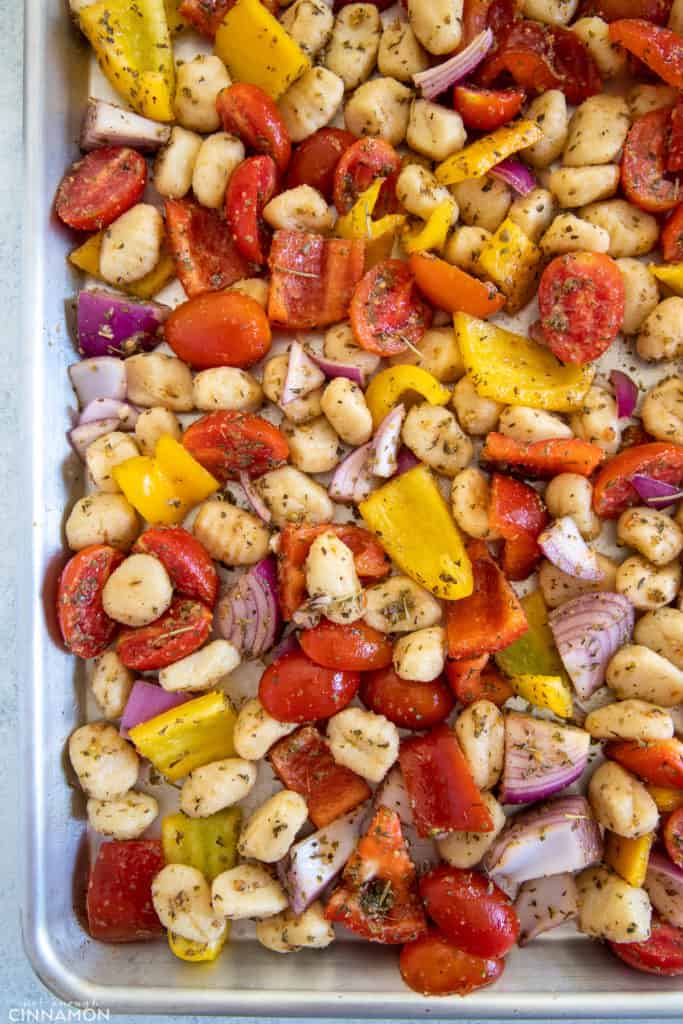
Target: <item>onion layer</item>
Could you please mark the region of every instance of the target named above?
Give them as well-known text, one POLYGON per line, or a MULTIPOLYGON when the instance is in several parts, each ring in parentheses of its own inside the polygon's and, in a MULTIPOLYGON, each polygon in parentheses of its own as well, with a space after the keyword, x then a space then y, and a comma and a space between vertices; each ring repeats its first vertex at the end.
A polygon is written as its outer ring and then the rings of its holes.
POLYGON ((159 329, 171 311, 170 307, 151 301, 136 300, 101 289, 93 289, 80 291, 77 301, 77 323, 79 350, 87 357, 110 356, 127 357, 138 351, 151 349, 161 341, 159 329))
POLYGON ((122 401, 126 398, 127 389, 126 370, 123 360, 110 356, 101 356, 87 359, 71 365, 68 369, 70 380, 81 406, 85 407, 95 399, 104 398, 122 401))
POLYGON ((324 383, 325 379, 324 373, 306 352, 300 342, 294 341, 290 347, 287 371, 280 401, 280 405, 286 405, 309 394, 324 383))
POLYGON ((258 657, 270 649, 276 641, 281 622, 278 593, 275 557, 269 556, 248 570, 220 600, 216 610, 216 627, 221 636, 233 644, 245 658, 258 657))
POLYGON ((128 739, 130 729, 190 700, 190 695, 167 692, 159 686, 141 678, 134 683, 122 715, 120 725, 120 734, 128 739))
POLYGON ((625 373, 616 369, 611 372, 610 377, 615 393, 617 408, 617 414, 619 418, 629 418, 632 414, 636 406, 638 397, 638 388, 634 381, 625 373))
POLYGON ((514 191, 523 196, 528 195, 536 186, 536 180, 531 170, 519 159, 511 157, 500 162, 491 169, 490 173, 510 186, 514 191))
POLYGON ((659 508, 667 507, 683 498, 683 491, 676 486, 643 474, 635 474, 630 482, 646 505, 650 507, 659 508))
POLYGON ((615 652, 629 640, 634 626, 634 609, 630 602, 621 594, 610 592, 583 594, 551 612, 548 619, 561 659, 579 697, 586 700, 603 684, 607 665, 615 652))
POLYGON ((442 63, 425 71, 412 75, 414 84, 420 88, 422 96, 428 99, 432 99, 441 94, 452 85, 462 80, 468 75, 481 63, 493 44, 494 38, 491 28, 487 28, 480 33, 461 51, 442 63))
POLYGON ((287 857, 278 864, 278 875, 289 896, 291 908, 295 914, 301 914, 323 891, 332 880, 338 875, 353 852, 358 838, 360 821, 363 812, 362 808, 357 808, 292 846, 287 857))
POLYGON ((539 935, 557 927, 578 915, 578 894, 573 874, 563 873, 526 881, 522 885, 517 895, 515 906, 520 925, 519 944, 521 948, 539 935))
POLYGON ((515 712, 508 712, 505 717, 505 755, 500 800, 504 803, 527 803, 548 797, 574 782, 586 767, 591 736, 586 731, 572 726, 558 725, 551 721, 515 712))
POLYGON ((555 521, 539 535, 538 544, 548 560, 562 571, 575 578, 590 581, 600 581, 604 574, 598 562, 596 553, 588 547, 571 516, 563 516, 555 521))

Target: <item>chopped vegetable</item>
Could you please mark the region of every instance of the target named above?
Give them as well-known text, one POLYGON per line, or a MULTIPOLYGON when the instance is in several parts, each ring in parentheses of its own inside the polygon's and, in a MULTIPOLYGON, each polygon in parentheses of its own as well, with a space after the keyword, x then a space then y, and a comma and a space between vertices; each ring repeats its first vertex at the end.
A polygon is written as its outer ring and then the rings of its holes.
POLYGON ((147 167, 144 158, 131 147, 112 146, 93 151, 71 166, 60 182, 55 199, 55 212, 64 223, 78 231, 97 231, 108 226, 142 198, 147 180, 147 167))
POLYGON ((175 264, 177 276, 189 298, 211 291, 220 291, 228 287, 236 281, 254 275, 255 269, 241 254, 224 219, 214 210, 210 210, 189 199, 165 199, 166 225, 169 245, 175 264))
POLYGON ((360 240, 327 239, 322 236, 295 231, 275 231, 268 261, 271 272, 268 312, 270 321, 283 327, 304 329, 337 323, 348 315, 353 293, 363 274, 364 264, 364 242, 360 240))
POLYGON ((502 569, 507 579, 520 580, 527 579, 543 556, 537 540, 548 521, 548 516, 543 500, 536 490, 523 482, 499 473, 493 473, 491 481, 489 511, 489 523, 491 530, 503 538, 502 569))
POLYGON ((506 218, 491 237, 487 238, 478 256, 478 264, 484 274, 489 277, 506 297, 506 309, 511 314, 520 310, 530 299, 536 283, 542 259, 541 251, 524 233, 512 219, 506 218))
POLYGON ((627 642, 632 632, 634 623, 634 608, 622 594, 602 592, 585 594, 566 602, 551 612, 548 620, 561 659, 579 697, 586 700, 603 684, 608 663, 617 650, 627 642))
POLYGON ((543 675, 519 674, 513 676, 510 682, 515 694, 536 707, 546 709, 561 718, 570 718, 573 713, 573 706, 571 690, 563 678, 558 675, 543 675))
POLYGON ((674 485, 683 484, 683 447, 667 442, 652 442, 627 448, 612 458, 602 467, 594 483, 593 496, 593 507, 596 513, 603 518, 616 518, 628 507, 641 501, 640 496, 632 481, 634 476, 647 476, 658 482, 674 485))
POLYGON ((212 560, 203 545, 189 531, 179 527, 153 527, 144 531, 138 539, 132 549, 134 553, 143 552, 154 555, 161 561, 168 573, 175 590, 184 596, 202 601, 212 607, 216 602, 218 587, 218 577, 212 560))
POLYGON ((316 664, 298 649, 279 656, 264 672, 259 683, 259 699, 266 710, 279 721, 291 723, 304 723, 330 717, 345 708, 355 697, 360 683, 360 676, 358 672, 328 669, 316 664))
POLYGON ((577 438, 530 442, 520 442, 499 433, 493 432, 488 434, 480 457, 482 462, 492 463, 500 467, 520 471, 526 476, 537 478, 547 478, 562 473, 575 473, 587 477, 591 475, 604 459, 604 453, 599 446, 577 438))
POLYGON ((481 281, 455 266, 426 253, 416 252, 410 258, 410 267, 420 290, 431 303, 450 312, 463 311, 471 315, 484 319, 500 310, 504 304, 505 298, 492 284, 481 281))
POLYGON ((560 570, 577 579, 591 581, 599 581, 604 577, 594 550, 588 547, 571 516, 563 516, 553 521, 538 537, 538 544, 546 558, 560 570))
POLYGON ((655 837, 652 832, 636 838, 628 838, 620 836, 613 832, 607 831, 605 835, 604 862, 629 884, 638 888, 643 886, 648 868, 651 848, 655 837))
POLYGON ((374 376, 368 385, 365 396, 368 407, 372 415, 375 427, 379 427, 392 410, 400 403, 403 396, 408 392, 416 392, 431 405, 447 405, 452 394, 428 371, 416 366, 403 364, 387 367, 374 376))
POLYGON ((143 679, 138 679, 133 685, 121 718, 120 729, 121 735, 128 739, 130 735, 130 729, 182 704, 191 698, 181 693, 169 693, 160 686, 143 679))
POLYGON ((585 730, 562 725, 515 712, 507 712, 505 719, 505 758, 502 781, 501 802, 519 804, 545 799, 574 782, 583 772, 587 764, 590 736, 585 730))
POLYGON ((436 167, 435 174, 441 184, 451 185, 473 178, 480 178, 507 157, 536 142, 542 137, 543 132, 535 122, 522 120, 499 129, 487 136, 481 138, 453 155, 436 167))
POLYGON ((420 879, 420 891, 427 913, 448 938, 467 954, 483 957, 504 957, 516 942, 519 932, 519 922, 514 908, 508 896, 493 882, 478 871, 460 869, 442 863, 428 872, 420 879))
POLYGON ((643 780, 656 786, 683 790, 683 742, 675 738, 641 743, 634 741, 610 741, 604 749, 607 757, 617 762, 643 780))
POLYGON ((548 623, 548 612, 541 590, 535 590, 521 598, 521 604, 527 619, 528 630, 508 647, 496 653, 495 658, 497 665, 509 676, 533 676, 560 677, 566 684, 566 676, 563 664, 556 649, 552 632, 548 623))
POLYGON ((196 461, 222 482, 240 477, 245 472, 255 478, 277 468, 286 462, 289 454, 289 446, 283 433, 270 422, 259 416, 241 412, 222 410, 204 416, 192 423, 183 436, 183 445, 196 461))
POLYGON ((406 263, 396 259, 386 259, 376 264, 366 272, 354 291, 350 309, 351 324, 356 342, 365 350, 381 356, 396 355, 419 343, 431 321, 431 313, 419 296, 414 279, 406 263))
POLYGON ((79 351, 86 357, 117 356, 125 357, 154 347, 160 340, 160 328, 170 311, 169 307, 150 301, 134 301, 101 289, 84 289, 79 292, 77 300, 77 323, 79 351))
POLYGON ((412 75, 414 84, 419 88, 422 96, 428 99, 433 99, 443 93, 452 85, 467 77, 477 68, 491 48, 494 43, 494 36, 490 28, 486 28, 462 49, 452 57, 430 69, 416 73, 412 75))
POLYGON ((543 933, 557 927, 578 916, 578 893, 573 875, 568 872, 526 881, 521 885, 514 905, 520 924, 519 946, 524 946, 543 933))
POLYGON ((115 146, 126 146, 148 152, 155 151, 167 143, 170 136, 170 130, 168 126, 136 114, 131 111, 98 98, 89 97, 82 123, 79 144, 80 149, 85 152, 102 147, 115 146))
POLYGON ((427 934, 403 946, 400 956, 400 969, 403 980, 411 989, 425 996, 467 995, 496 981, 502 975, 506 962, 503 958, 482 958, 465 953, 439 931, 431 928, 427 934))
POLYGON ((154 456, 135 456, 115 466, 112 471, 112 475, 130 503, 150 523, 174 524, 182 521, 191 507, 202 501, 219 488, 219 482, 196 461, 184 447, 169 435, 164 435, 158 440, 154 456))
POLYGON ((528 167, 516 158, 508 158, 491 168, 491 175, 505 182, 519 194, 523 196, 528 195, 536 186, 535 177, 528 167))
POLYGON ((248 569, 221 599, 216 610, 216 626, 221 636, 232 643, 245 658, 258 658, 273 647, 278 635, 281 623, 278 597, 276 564, 274 557, 270 556, 248 569))
POLYGON ((609 27, 610 41, 623 47, 644 63, 661 79, 676 88, 683 88, 683 40, 679 34, 669 29, 654 25, 641 18, 615 20, 609 27))
POLYGON ((683 974, 683 930, 666 923, 656 915, 653 915, 650 938, 642 942, 632 943, 607 942, 610 950, 630 967, 643 972, 664 976, 678 976, 683 974))
POLYGON ((387 179, 379 176, 369 187, 359 195, 349 212, 338 219, 335 228, 336 233, 341 237, 347 239, 377 239, 388 233, 393 232, 402 227, 405 222, 405 216, 398 214, 389 214, 375 220, 371 218, 379 199, 380 194, 387 179))
POLYGON ((152 881, 164 864, 161 843, 157 840, 107 841, 100 846, 95 862, 90 871, 86 900, 89 933, 96 940, 113 943, 132 942, 154 939, 162 935, 164 930, 153 907, 151 892, 152 881))
POLYGON ((259 0, 237 0, 224 16, 216 31, 215 52, 223 60, 235 82, 252 84, 258 86, 274 99, 280 98, 290 85, 311 67, 309 59, 278 21, 259 0))
POLYGON ((336 877, 352 854, 357 842, 362 810, 356 809, 336 819, 292 846, 284 862, 277 867, 282 883, 289 895, 291 908, 295 914, 302 914, 336 877))
MULTIPOLYGON (((167 249, 162 245, 161 255, 156 267, 142 278, 122 286, 122 290, 141 299, 149 299, 158 293, 175 275, 175 263, 167 249)), ((89 237, 81 246, 69 254, 69 261, 72 265, 100 281, 105 281, 100 272, 100 253, 105 232, 99 232, 89 237)))
POLYGON ((409 254, 414 254, 432 250, 439 252, 443 250, 452 224, 454 207, 453 202, 447 199, 435 207, 424 225, 413 230, 404 232, 403 243, 405 251, 409 254))
POLYGON ((107 579, 123 560, 123 553, 109 545, 99 544, 89 546, 76 553, 66 564, 59 578, 57 594, 57 615, 60 631, 65 644, 72 653, 82 658, 92 658, 102 654, 116 633, 117 625, 104 611, 102 600, 102 592, 107 579))
POLYGON ((638 385, 625 373, 616 369, 611 371, 610 378, 614 388, 617 405, 617 414, 619 418, 629 418, 633 413, 637 404, 638 394, 638 385))
POLYGON ((459 703, 466 706, 479 700, 488 700, 500 707, 513 695, 513 690, 508 680, 493 666, 489 665, 490 655, 485 654, 463 659, 447 659, 445 667, 446 678, 459 703))
POLYGON ((68 368, 69 378, 82 408, 87 406, 91 402, 98 399, 114 399, 120 401, 126 398, 126 370, 122 361, 112 356, 100 356, 82 360, 81 362, 73 364, 68 368))

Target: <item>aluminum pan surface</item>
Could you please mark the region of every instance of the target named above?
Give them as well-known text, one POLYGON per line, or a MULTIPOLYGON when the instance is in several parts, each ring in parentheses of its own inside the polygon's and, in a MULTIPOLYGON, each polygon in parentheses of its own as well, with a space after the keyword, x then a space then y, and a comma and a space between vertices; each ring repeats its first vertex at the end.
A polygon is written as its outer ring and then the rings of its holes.
POLYGON ((64 0, 26 0, 25 141, 26 150, 25 297, 21 368, 24 396, 20 443, 30 456, 18 485, 24 510, 18 649, 22 684, 23 828, 24 895, 22 919, 25 945, 33 967, 45 984, 64 999, 131 1013, 207 1013, 227 1015, 372 1017, 390 1019, 414 1017, 530 1017, 550 1019, 589 1017, 683 1017, 683 992, 680 981, 640 975, 620 966, 603 948, 572 933, 552 933, 524 951, 514 950, 503 979, 493 988, 462 999, 423 1000, 407 990, 398 976, 396 950, 337 941, 324 955, 303 952, 290 957, 274 956, 252 941, 235 942, 215 965, 191 966, 170 957, 164 943, 105 947, 85 935, 74 910, 73 874, 83 843, 82 801, 73 794, 64 771, 64 739, 82 719, 83 682, 74 678, 73 661, 50 638, 51 624, 45 615, 63 559, 62 530, 64 511, 78 483, 67 471, 66 410, 73 401, 65 368, 73 357, 64 325, 64 301, 75 292, 78 283, 63 260, 70 240, 50 215, 51 197, 65 167, 75 157, 79 123, 87 93, 88 60, 85 47, 69 24, 64 0))

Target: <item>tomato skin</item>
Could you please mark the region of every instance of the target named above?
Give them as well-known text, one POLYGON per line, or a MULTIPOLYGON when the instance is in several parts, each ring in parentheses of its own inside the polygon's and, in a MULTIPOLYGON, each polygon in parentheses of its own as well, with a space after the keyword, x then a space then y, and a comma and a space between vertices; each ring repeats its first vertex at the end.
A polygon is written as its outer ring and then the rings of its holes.
POLYGON ((400 678, 391 665, 363 674, 359 697, 368 709, 384 716, 399 727, 415 730, 427 729, 444 722, 455 706, 455 699, 442 677, 426 683, 411 682, 400 678))
POLYGON ((142 552, 152 554, 160 560, 166 569, 175 590, 187 597, 201 601, 212 607, 216 601, 218 590, 218 577, 213 561, 204 547, 189 531, 177 526, 155 526, 145 531, 137 540, 132 549, 132 553, 142 552))
POLYGON ((539 283, 538 296, 541 327, 546 344, 557 358, 566 363, 583 365, 596 359, 608 349, 617 336, 624 319, 625 291, 622 275, 616 263, 610 256, 600 253, 578 252, 555 257, 544 269, 539 283))
POLYGON ((178 357, 195 369, 204 369, 221 366, 247 368, 261 360, 270 349, 272 341, 270 325, 262 306, 249 296, 236 292, 204 292, 175 308, 164 323, 164 337, 178 357))
POLYGON ((239 82, 221 90, 216 100, 216 106, 224 131, 236 135, 244 142, 245 146, 259 154, 270 156, 274 161, 281 175, 285 172, 289 164, 291 156, 291 142, 286 125, 275 102, 265 91, 255 85, 243 82, 239 82))
POLYGON ((589 0, 581 5, 579 17, 597 15, 608 23, 625 18, 639 18, 658 25, 666 25, 669 17, 672 4, 672 0, 589 0))
POLYGON ((270 230, 261 217, 263 209, 277 191, 278 177, 277 167, 270 156, 265 155, 248 158, 237 167, 230 177, 226 191, 225 204, 225 213, 227 222, 234 236, 235 245, 246 259, 260 265, 266 262, 270 237, 270 230))
POLYGON ((683 742, 675 738, 641 743, 635 741, 609 741, 604 749, 605 756, 615 761, 647 782, 659 786, 675 789, 683 789, 683 742))
POLYGON ((328 202, 332 202, 335 170, 344 152, 356 142, 356 136, 347 131, 332 127, 325 127, 317 131, 302 142, 294 149, 285 180, 285 188, 290 189, 305 184, 317 189, 328 202))
POLYGON ((621 184, 627 199, 647 212, 656 213, 667 212, 679 204, 681 197, 678 183, 666 178, 667 143, 671 117, 670 109, 666 108, 652 111, 635 120, 626 137, 621 165, 621 184))
POLYGON ((156 914, 152 901, 151 888, 154 877, 164 867, 164 858, 160 839, 108 841, 101 844, 95 861, 90 871, 86 901, 89 934, 95 939, 110 943, 130 942, 154 939, 163 934, 164 929, 156 914))
POLYGON ((492 29, 494 37, 494 47, 497 41, 503 39, 519 15, 515 0, 465 0, 463 7, 462 28, 462 35, 459 50, 463 49, 480 33, 488 27, 492 29))
POLYGON ((423 876, 420 882, 420 891, 427 912, 441 930, 457 947, 474 956, 499 958, 506 955, 516 942, 519 934, 519 922, 513 905, 508 896, 490 879, 478 871, 458 869, 444 864, 436 867, 423 876))
POLYGON ((683 100, 679 97, 678 102, 671 112, 670 131, 669 135, 666 162, 666 169, 671 172, 678 172, 683 170, 683 100))
POLYGON ((65 644, 73 654, 85 659, 95 657, 105 650, 118 628, 117 623, 105 613, 102 602, 102 592, 107 579, 124 559, 122 552, 107 545, 91 545, 78 552, 68 561, 59 578, 57 598, 57 614, 60 630, 65 644))
POLYGON ((362 138, 353 143, 343 154, 337 165, 334 176, 333 192, 334 204, 340 216, 349 212, 359 195, 368 188, 377 177, 388 177, 399 171, 401 164, 400 156, 390 144, 380 138, 362 138))
POLYGON ((683 261, 683 203, 678 208, 674 210, 670 217, 663 226, 660 237, 660 243, 664 259, 668 262, 678 262, 683 261))
POLYGON ((664 976, 677 976, 683 974, 683 930, 675 927, 662 920, 657 914, 653 914, 650 938, 643 942, 633 943, 623 943, 607 942, 611 951, 630 967, 643 972, 664 976))
POLYGON ((399 260, 390 259, 379 262, 366 273, 355 289, 350 308, 350 320, 354 336, 358 344, 367 351, 383 356, 396 355, 406 350, 410 344, 418 345, 431 321, 431 313, 419 297, 415 282, 406 264, 399 260))
POLYGON ((678 867, 683 868, 683 807, 679 807, 670 814, 666 820, 663 832, 663 837, 667 852, 670 858, 678 867))
POLYGON ((463 952, 442 933, 431 928, 427 934, 402 947, 399 963, 402 978, 407 986, 422 995, 429 996, 467 995, 475 990, 490 985, 500 977, 505 967, 505 961, 501 959, 475 957, 463 952))
POLYGON ((609 36, 611 42, 619 44, 644 63, 666 83, 680 89, 683 88, 683 38, 671 29, 656 26, 640 18, 622 19, 610 23, 609 36))
POLYGON ((55 211, 62 222, 77 230, 86 231, 97 231, 108 226, 141 199, 147 182, 147 166, 143 157, 132 148, 111 146, 93 150, 70 167, 60 182, 55 199, 55 211))
POLYGON ((300 646, 310 659, 323 667, 351 671, 370 671, 374 669, 382 669, 391 664, 392 658, 392 644, 386 636, 366 624, 362 620, 349 624, 336 624, 324 619, 315 627, 302 631, 299 635, 300 646))
POLYGON ((120 659, 126 667, 139 671, 157 670, 166 667, 198 650, 208 638, 211 631, 213 620, 212 610, 201 602, 179 597, 175 597, 166 613, 149 625, 137 628, 123 629, 119 635, 116 649, 120 659))
POLYGON ((259 683, 259 698, 267 712, 279 721, 302 723, 328 718, 345 708, 357 693, 360 683, 359 673, 324 668, 310 660, 303 652, 294 650, 276 659, 264 672, 259 683))
POLYGON ((187 295, 191 298, 209 291, 219 291, 228 287, 236 281, 254 275, 259 269, 244 258, 232 236, 226 223, 215 210, 210 210, 191 200, 165 200, 166 227, 169 244, 174 260, 177 274, 187 295))
POLYGON ((286 438, 278 428, 261 417, 252 414, 225 410, 221 410, 202 417, 190 425, 183 436, 183 445, 197 461, 222 482, 239 477, 240 472, 246 472, 252 477, 257 477, 284 464, 289 456, 289 448, 286 438))
POLYGON ((683 447, 665 442, 653 442, 627 448, 609 460, 599 472, 594 482, 593 497, 593 509, 601 518, 616 519, 629 506, 641 503, 641 499, 630 481, 633 476, 641 474, 650 476, 657 480, 679 485, 683 480, 683 447))
POLYGON ((490 132, 508 123, 518 114, 526 97, 525 89, 515 88, 496 90, 466 84, 453 86, 453 107, 461 116, 466 127, 479 131, 490 132))

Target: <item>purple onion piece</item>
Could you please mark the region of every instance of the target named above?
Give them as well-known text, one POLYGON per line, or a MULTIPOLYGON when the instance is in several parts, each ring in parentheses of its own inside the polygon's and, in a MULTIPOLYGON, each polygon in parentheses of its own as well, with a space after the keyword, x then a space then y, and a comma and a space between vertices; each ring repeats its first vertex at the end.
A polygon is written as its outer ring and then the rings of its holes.
POLYGON ((637 492, 639 496, 648 507, 661 508, 670 505, 683 498, 683 490, 676 486, 643 474, 634 474, 630 479, 631 484, 637 492))
POLYGON ((334 501, 348 503, 358 503, 367 498, 374 488, 375 480, 369 468, 369 464, 373 451, 373 441, 371 440, 348 454, 336 468, 328 488, 329 495, 334 501))
POLYGON ((111 418, 80 424, 73 428, 68 434, 69 440, 79 457, 84 461, 87 448, 97 439, 119 428, 120 422, 118 418, 111 418))
POLYGON ((528 195, 536 186, 536 180, 531 170, 519 159, 511 157, 500 162, 491 169, 490 173, 510 186, 514 191, 523 196, 528 195))
POLYGON ((272 518, 270 511, 255 486, 249 475, 246 471, 239 472, 239 482, 251 507, 254 512, 264 523, 269 524, 272 518))
POLYGON ((122 430, 133 430, 140 415, 140 410, 130 404, 113 399, 101 398, 103 399, 95 399, 86 406, 81 412, 78 419, 78 426, 88 423, 105 419, 118 419, 119 425, 117 429, 122 430))
POLYGON ((623 595, 611 592, 599 592, 581 595, 565 603, 551 612, 547 618, 561 659, 579 697, 585 701, 603 684, 607 665, 616 651, 629 640, 634 626, 634 608, 623 595))
POLYGON ((325 380, 325 375, 318 365, 307 353, 300 342, 294 341, 290 348, 286 375, 280 400, 280 404, 284 406, 296 400, 304 397, 321 386, 325 380))
POLYGON ((109 356, 101 356, 85 359, 68 367, 70 380, 82 409, 95 399, 104 398, 125 401, 127 390, 126 370, 124 362, 120 359, 109 356))
POLYGON ((627 374, 622 371, 616 369, 611 372, 610 377, 615 393, 617 408, 617 414, 619 418, 628 418, 632 415, 637 403, 638 397, 638 388, 636 384, 627 374))
POLYGON ((578 915, 578 893, 573 875, 567 872, 526 881, 521 885, 515 901, 515 907, 520 925, 519 944, 522 948, 539 935, 559 926, 578 915))
POLYGON ((368 469, 372 475, 386 479, 394 477, 397 467, 397 457, 401 442, 401 431, 406 415, 406 410, 404 404, 399 404, 388 413, 379 425, 372 440, 372 450, 368 464, 368 469))
POLYGON ((363 812, 361 807, 335 820, 292 846, 285 863, 278 867, 278 874, 289 896, 291 908, 295 914, 302 914, 341 871, 354 850, 358 839, 360 821, 363 812))
POLYGON ((584 730, 515 712, 508 712, 505 717, 505 751, 500 800, 504 803, 522 804, 544 799, 563 789, 580 777, 587 764, 590 741, 590 735, 584 730))
POLYGON ((125 357, 153 348, 161 341, 160 328, 171 311, 170 307, 151 301, 136 300, 101 289, 80 291, 77 301, 77 322, 79 349, 86 357, 108 356, 125 357))
POLYGON ((139 679, 133 685, 121 718, 120 727, 120 734, 128 740, 130 730, 135 726, 148 721, 170 709, 180 705, 190 699, 190 695, 167 692, 159 686, 143 679, 139 679))
POLYGON ((82 151, 86 152, 96 148, 113 145, 130 146, 136 149, 150 152, 157 150, 168 141, 170 134, 170 126, 152 120, 101 99, 89 97, 82 125, 79 144, 82 151))
POLYGON ((276 562, 274 556, 268 556, 241 576, 237 582, 217 603, 215 624, 219 634, 234 645, 245 658, 258 658, 271 648, 277 639, 281 623, 278 591, 276 562))
POLYGON ((599 581, 605 576, 599 565, 596 553, 586 544, 571 516, 564 516, 555 520, 538 536, 538 543, 546 558, 560 570, 575 578, 590 581, 599 581))
POLYGON ((365 386, 365 374, 359 367, 351 364, 346 364, 338 361, 332 360, 309 351, 307 354, 312 361, 320 368, 327 378, 332 378, 341 377, 346 378, 357 384, 363 389, 365 386))

